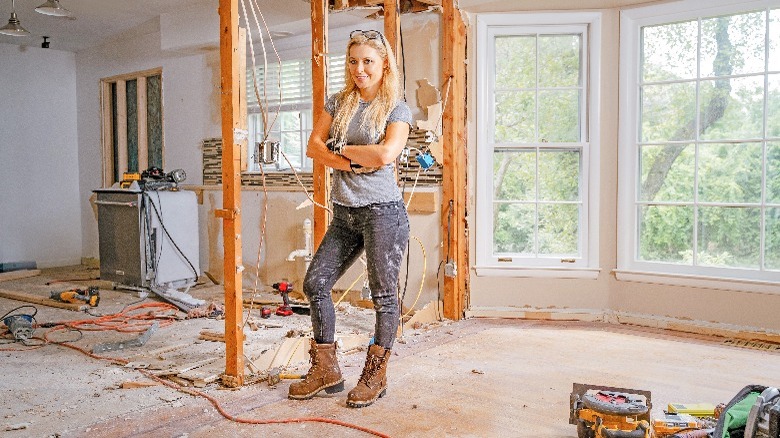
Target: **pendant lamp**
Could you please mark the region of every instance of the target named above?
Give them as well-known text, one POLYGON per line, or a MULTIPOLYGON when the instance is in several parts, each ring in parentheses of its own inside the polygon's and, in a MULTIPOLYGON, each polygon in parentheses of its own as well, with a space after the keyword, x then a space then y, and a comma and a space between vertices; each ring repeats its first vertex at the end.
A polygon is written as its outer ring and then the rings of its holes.
POLYGON ((15 0, 12 0, 12 11, 11 16, 8 23, 0 29, 0 34, 12 36, 27 36, 31 33, 22 27, 15 11, 15 0))
POLYGON ((35 11, 47 15, 61 17, 72 17, 72 12, 62 7, 58 0, 47 0, 45 3, 35 8, 35 11))

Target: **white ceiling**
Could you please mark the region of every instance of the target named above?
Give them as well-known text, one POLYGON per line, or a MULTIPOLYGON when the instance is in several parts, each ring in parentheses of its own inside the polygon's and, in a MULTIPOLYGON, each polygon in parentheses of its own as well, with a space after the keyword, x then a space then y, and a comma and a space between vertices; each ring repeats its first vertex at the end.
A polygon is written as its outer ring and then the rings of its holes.
MULTIPOLYGON (((219 0, 60 0, 61 6, 71 11, 76 19, 47 16, 33 11, 46 0, 15 0, 15 10, 22 26, 31 33, 31 36, 19 37, 0 35, 0 43, 39 47, 43 41, 43 36, 48 36, 51 49, 75 52, 99 45, 109 39, 157 17, 162 14, 199 8, 212 9, 216 15, 219 0)), ((250 1, 257 5, 271 31, 287 31, 296 35, 310 32, 310 4, 307 0, 246 0, 246 8, 251 8, 250 1)), ((358 10, 329 15, 329 27, 349 26, 363 21, 373 11, 367 10, 358 10)), ((10 17, 12 8, 12 0, 0 0, 0 26, 4 26, 10 17)), ((241 5, 239 1, 239 13, 241 16, 241 5)), ((253 18, 250 25, 254 26, 253 18)))

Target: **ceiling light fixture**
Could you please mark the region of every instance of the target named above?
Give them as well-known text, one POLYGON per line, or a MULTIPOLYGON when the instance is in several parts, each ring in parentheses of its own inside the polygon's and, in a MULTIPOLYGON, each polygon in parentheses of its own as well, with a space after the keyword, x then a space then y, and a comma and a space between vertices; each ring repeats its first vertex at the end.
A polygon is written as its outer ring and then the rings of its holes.
POLYGON ((66 9, 60 5, 59 0, 47 0, 45 3, 35 8, 35 11, 47 15, 61 17, 72 17, 72 12, 66 9))
POLYGON ((0 34, 12 36, 27 36, 31 34, 28 31, 22 27, 15 11, 15 0, 12 0, 12 12, 8 24, 0 28, 0 34))

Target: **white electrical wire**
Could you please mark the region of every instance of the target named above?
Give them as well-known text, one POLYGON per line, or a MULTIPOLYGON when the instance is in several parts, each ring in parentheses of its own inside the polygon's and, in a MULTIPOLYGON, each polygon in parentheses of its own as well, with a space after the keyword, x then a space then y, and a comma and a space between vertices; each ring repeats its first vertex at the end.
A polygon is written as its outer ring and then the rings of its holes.
POLYGON ((329 207, 319 203, 315 201, 301 180, 297 172, 292 164, 289 159, 280 148, 279 152, 284 158, 287 162, 293 172, 294 175, 299 184, 303 189, 305 193, 308 198, 313 204, 326 210, 332 215, 333 213, 329 207))
POLYGON ((410 192, 410 195, 406 205, 406 209, 408 210, 409 206, 411 203, 418 181, 419 176, 422 171, 422 167, 420 167, 417 172, 415 178, 412 188, 410 192))
MULTIPOLYGON (((268 102, 266 89, 267 75, 264 75, 263 88, 263 98, 261 100, 257 85, 255 52, 254 47, 251 28, 248 18, 245 1, 241 0, 244 21, 247 26, 247 34, 250 49, 252 65, 252 76, 253 90, 255 94, 256 100, 260 108, 264 131, 262 141, 266 141, 269 133, 278 116, 278 109, 274 119, 269 125, 268 120, 268 102)), ((246 326, 250 318, 252 310, 254 307, 254 299, 258 292, 260 273, 260 267, 262 259, 263 242, 265 238, 268 204, 268 195, 266 185, 266 176, 261 164, 261 178, 264 195, 264 205, 261 222, 261 233, 258 245, 258 249, 255 275, 252 296, 251 295, 250 307, 243 325, 246 326)), ((267 55, 261 27, 257 17, 259 13, 265 25, 265 21, 256 3, 250 2, 250 9, 257 27, 262 49, 264 62, 264 72, 267 72, 267 55)), ((278 80, 280 95, 279 101, 281 105, 281 59, 276 49, 269 31, 266 24, 266 31, 268 31, 270 41, 278 60, 279 67, 278 69, 279 75, 278 80)))

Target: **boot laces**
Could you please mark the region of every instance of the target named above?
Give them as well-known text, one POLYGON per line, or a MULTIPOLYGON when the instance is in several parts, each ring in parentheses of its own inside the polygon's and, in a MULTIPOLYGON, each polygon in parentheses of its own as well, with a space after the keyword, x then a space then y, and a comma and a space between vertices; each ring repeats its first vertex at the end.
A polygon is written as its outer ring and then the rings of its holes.
POLYGON ((309 380, 314 373, 320 366, 318 359, 316 348, 311 348, 309 351, 311 366, 309 370, 304 378, 305 381, 309 381, 309 380))
POLYGON ((363 371, 359 380, 366 384, 368 386, 369 381, 375 376, 381 367, 382 361, 382 357, 369 355, 366 360, 366 362, 363 371))

